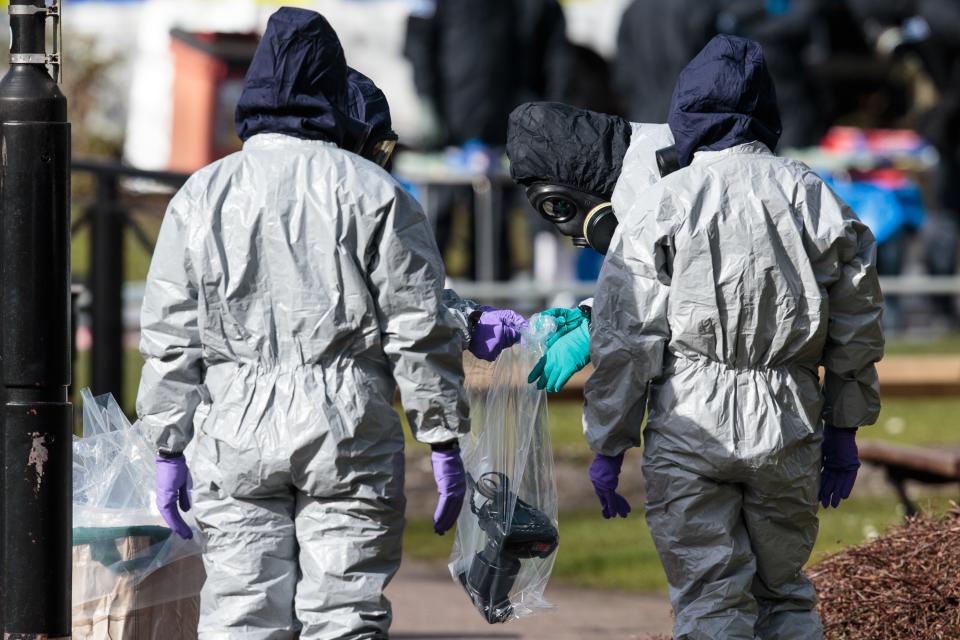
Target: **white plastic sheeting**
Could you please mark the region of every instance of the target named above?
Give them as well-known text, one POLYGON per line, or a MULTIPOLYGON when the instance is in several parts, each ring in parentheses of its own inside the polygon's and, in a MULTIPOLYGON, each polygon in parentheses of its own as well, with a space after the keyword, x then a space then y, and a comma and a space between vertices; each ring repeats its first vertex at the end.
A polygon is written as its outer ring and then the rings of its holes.
POLYGON ((73 634, 75 638, 126 638, 195 637, 200 591, 205 577, 197 540, 181 540, 167 528, 155 507, 154 464, 155 449, 139 429, 131 425, 111 394, 95 397, 85 388, 82 392, 84 421, 83 437, 73 439, 73 634))

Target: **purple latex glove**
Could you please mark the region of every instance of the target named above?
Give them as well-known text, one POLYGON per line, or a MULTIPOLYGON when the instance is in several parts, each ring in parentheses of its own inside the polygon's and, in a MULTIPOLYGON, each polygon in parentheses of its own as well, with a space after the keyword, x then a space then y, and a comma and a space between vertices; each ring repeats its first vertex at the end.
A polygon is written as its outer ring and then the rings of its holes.
POLYGON ((608 456, 601 454, 597 454, 589 469, 589 476, 601 504, 603 518, 608 519, 618 516, 626 518, 632 509, 626 499, 615 491, 618 485, 624 454, 622 453, 617 456, 608 456))
POLYGON ((466 490, 466 475, 459 449, 455 448, 441 451, 432 451, 431 460, 434 477, 439 496, 439 500, 434 515, 434 530, 438 535, 442 535, 453 526, 458 517, 464 501, 466 490))
POLYGON ((824 438, 822 444, 822 470, 819 499, 824 508, 831 506, 836 508, 842 500, 849 497, 855 482, 860 465, 857 445, 855 441, 856 429, 846 429, 826 426, 824 430, 824 438))
POLYGON ((478 358, 488 361, 494 361, 504 349, 511 347, 521 339, 521 331, 527 327, 528 323, 523 316, 513 310, 502 310, 489 307, 482 307, 480 317, 472 331, 469 351, 478 358))
POLYGON ((184 539, 189 539, 193 538, 193 532, 180 515, 180 510, 185 512, 190 510, 190 498, 188 492, 192 484, 184 455, 172 458, 157 457, 155 461, 156 467, 156 503, 160 513, 167 525, 179 536, 184 539))

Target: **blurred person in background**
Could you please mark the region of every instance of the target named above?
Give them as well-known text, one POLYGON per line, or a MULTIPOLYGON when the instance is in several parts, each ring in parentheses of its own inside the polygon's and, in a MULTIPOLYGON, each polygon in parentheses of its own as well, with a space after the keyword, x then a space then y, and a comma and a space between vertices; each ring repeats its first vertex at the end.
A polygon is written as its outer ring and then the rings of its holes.
POLYGON ((617 51, 614 63, 614 84, 626 102, 626 114, 631 121, 650 123, 665 122, 677 76, 686 65, 716 33, 720 0, 633 0, 622 15, 617 38, 617 51))
MULTIPOLYGON (((917 131, 936 148, 940 158, 933 179, 933 201, 929 203, 923 234, 926 246, 925 262, 929 274, 937 276, 951 276, 957 273, 958 247, 960 240, 960 3, 955 0, 848 0, 849 6, 858 19, 868 40, 882 56, 897 56, 906 51, 917 55, 938 94, 935 104, 919 117, 914 124, 917 131)), ((960 329, 954 296, 935 296, 933 300, 935 312, 946 328, 960 329)))
POLYGON ((621 96, 614 84, 614 65, 590 47, 573 43, 572 48, 572 61, 571 80, 567 97, 563 102, 586 110, 623 116, 627 112, 621 96))
POLYGON ((408 20, 405 53, 412 65, 415 88, 427 112, 434 113, 439 127, 438 146, 457 145, 478 141, 491 146, 502 147, 506 141, 507 118, 514 107, 523 102, 538 99, 562 101, 567 96, 571 79, 571 49, 566 37, 565 17, 557 0, 488 0, 479 3, 472 0, 423 0, 408 20))
POLYGON ((383 591, 399 567, 404 519, 404 436, 392 402, 397 389, 416 440, 429 445, 438 495, 433 527, 439 535, 454 525, 467 490, 457 437, 469 429, 461 351, 464 347, 489 360, 518 339, 524 320, 512 312, 479 307, 443 290, 444 268, 432 234, 420 207, 383 168, 394 142, 386 99, 370 80, 347 66, 337 34, 322 16, 309 10, 282 8, 271 17, 248 72, 235 119, 244 149, 195 173, 172 200, 163 221, 146 284, 142 313, 141 351, 145 359, 137 403, 140 425, 156 444, 157 505, 165 521, 181 538, 193 535, 180 513, 191 509, 191 469, 195 483, 193 508, 203 537, 206 579, 201 596, 200 638, 387 638, 392 612, 383 591))
MULTIPOLYGON (((960 3, 955 0, 921 0, 918 4, 918 14, 929 28, 929 42, 926 56, 932 77, 940 94, 938 102, 925 116, 920 123, 919 132, 936 147, 940 157, 935 179, 935 202, 931 212, 927 238, 927 265, 931 275, 955 275, 957 271, 957 248, 960 241, 960 3)), ((954 298, 942 297, 937 299, 940 310, 949 318, 951 329, 959 328, 954 298)))
POLYGON ((830 0, 721 0, 723 6, 718 21, 720 31, 749 38, 756 41, 762 46, 768 69, 774 81, 781 112, 783 130, 778 148, 800 148, 812 146, 819 142, 827 127, 822 100, 823 91, 817 84, 807 59, 807 54, 815 31, 825 20, 824 10, 830 0))
MULTIPOLYGON (((433 132, 425 141, 427 148, 464 147, 473 155, 485 158, 490 168, 499 161, 506 138, 507 118, 512 109, 522 102, 535 99, 562 100, 569 94, 573 67, 572 50, 567 39, 564 14, 557 0, 423 0, 408 18, 405 54, 412 64, 414 85, 421 104, 421 120, 432 123, 433 132)), ((460 209, 473 215, 473 193, 468 187, 431 187, 428 204, 430 217, 435 222, 437 239, 442 252, 452 243, 454 210, 460 209)), ((506 223, 499 228, 500 254, 496 258, 496 277, 503 280, 511 275, 512 268, 506 223)), ((498 197, 508 207, 511 194, 501 192, 498 197)), ((475 256, 471 256, 469 275, 475 275, 475 256)))
POLYGON ((678 79, 668 121, 675 140, 680 169, 631 196, 618 213, 621 223, 604 263, 589 324, 590 353, 595 369, 585 388, 584 431, 595 457, 589 471, 605 517, 626 517, 631 507, 616 490, 625 450, 640 446, 642 426, 647 521, 670 585, 676 639, 722 638, 726 640, 821 639, 814 587, 802 572, 818 534, 817 502, 834 507, 850 495, 860 464, 854 435, 860 426, 875 423, 881 406, 875 363, 883 356, 882 297, 874 264, 876 245, 870 230, 806 165, 774 155, 781 129, 775 90, 757 42, 725 35, 715 37, 688 65, 678 79), (822 385, 816 371, 825 369, 822 385))

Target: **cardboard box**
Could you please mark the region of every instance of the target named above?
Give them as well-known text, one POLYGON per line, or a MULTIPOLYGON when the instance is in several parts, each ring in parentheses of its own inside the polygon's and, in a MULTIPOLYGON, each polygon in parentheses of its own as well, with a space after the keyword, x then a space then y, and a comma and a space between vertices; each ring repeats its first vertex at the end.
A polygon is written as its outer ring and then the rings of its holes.
POLYGON ((157 554, 169 536, 169 530, 158 527, 133 527, 126 528, 74 530, 73 563, 74 598, 72 631, 74 640, 196 640, 199 615, 199 593, 205 578, 201 557, 195 555, 155 568, 157 554))

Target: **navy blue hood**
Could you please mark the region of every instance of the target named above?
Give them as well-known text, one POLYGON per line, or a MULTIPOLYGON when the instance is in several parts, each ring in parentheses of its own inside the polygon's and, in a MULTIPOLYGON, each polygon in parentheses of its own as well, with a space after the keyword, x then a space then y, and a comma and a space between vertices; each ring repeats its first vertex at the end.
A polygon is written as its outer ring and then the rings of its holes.
POLYGON ((369 78, 347 66, 343 50, 337 34, 323 16, 313 11, 284 7, 271 16, 247 73, 243 91, 236 110, 237 133, 243 141, 258 133, 279 133, 301 138, 330 141, 347 150, 360 153, 371 138, 391 128, 389 106, 384 95, 369 78))
POLYGON ((350 117, 366 125, 369 129, 365 139, 379 139, 384 134, 392 131, 392 125, 389 105, 386 97, 373 81, 358 71, 348 67, 347 85, 348 89, 348 112, 350 117))
POLYGON ((697 150, 722 150, 748 142, 759 141, 774 150, 781 134, 781 122, 774 84, 768 71, 760 45, 752 40, 725 35, 718 35, 712 39, 679 75, 672 99, 668 122, 674 136, 681 166, 687 166, 697 150))

